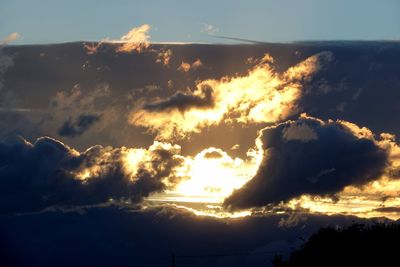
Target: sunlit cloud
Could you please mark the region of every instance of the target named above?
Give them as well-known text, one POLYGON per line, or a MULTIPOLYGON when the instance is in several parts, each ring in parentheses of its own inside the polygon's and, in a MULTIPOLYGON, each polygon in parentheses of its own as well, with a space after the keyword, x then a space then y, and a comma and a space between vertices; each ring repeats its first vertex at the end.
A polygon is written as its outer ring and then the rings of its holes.
POLYGON ((234 189, 238 189, 254 175, 258 164, 258 158, 250 157, 244 160, 240 158, 232 158, 224 151, 218 148, 210 147, 202 151, 192 158, 187 156, 186 160, 188 173, 187 174, 188 179, 181 181, 171 193, 179 195, 183 199, 187 198, 196 199, 203 201, 217 203, 222 203, 224 199, 232 193, 234 189))
POLYGON ((111 41, 107 38, 105 39, 104 39, 99 42, 87 42, 83 43, 83 46, 86 51, 87 54, 89 55, 96 54, 102 45, 111 41))
POLYGON ((142 26, 132 28, 126 35, 122 36, 120 40, 120 41, 124 43, 117 48, 117 52, 124 52, 129 53, 133 51, 135 51, 139 53, 142 52, 149 47, 150 43, 149 41, 150 37, 149 32, 151 27, 147 24, 140 25, 142 26))
POLYGON ((181 65, 179 66, 177 70, 184 72, 188 72, 190 70, 191 66, 189 63, 182 61, 181 65))
POLYGON ((176 98, 177 94, 191 102, 193 97, 205 99, 205 92, 209 92, 212 96, 207 105, 205 104, 200 107, 196 103, 184 105, 181 101, 177 106, 170 105, 163 108, 170 100, 160 100, 146 104, 132 111, 129 121, 134 125, 148 128, 150 132, 156 133, 158 139, 165 139, 182 138, 191 133, 198 133, 205 127, 226 123, 238 123, 242 124, 266 122, 271 123, 283 120, 289 116, 299 111, 297 103, 302 94, 303 83, 310 81, 314 73, 318 72, 326 63, 332 60, 332 54, 328 52, 323 52, 310 57, 282 73, 277 72, 273 67, 273 58, 269 55, 265 55, 262 59, 258 60, 256 65, 250 69, 245 76, 224 77, 219 80, 205 80, 198 82, 194 90, 186 92, 178 92, 171 98, 176 98), (159 104, 160 108, 156 108, 159 104))
POLYGON ((269 126, 260 131, 258 139, 264 153, 264 157, 256 175, 248 182, 225 200, 226 205, 233 208, 244 208, 273 205, 306 195, 335 198, 335 195, 343 191, 346 186, 362 187, 370 182, 380 179, 385 174, 390 162, 390 150, 381 146, 379 142, 387 142, 369 135, 370 131, 366 129, 361 131, 368 133, 366 137, 364 133, 359 134, 361 128, 353 124, 352 130, 347 127, 347 123, 332 120, 324 121, 303 114, 297 121, 287 121, 273 126, 269 126))
POLYGON ((132 28, 128 33, 124 35, 118 40, 112 40, 109 38, 102 39, 100 42, 88 42, 83 44, 85 50, 87 54, 94 54, 98 52, 101 47, 105 44, 111 44, 116 45, 116 52, 124 53, 128 53, 135 52, 139 53, 143 52, 149 48, 150 44, 150 37, 149 33, 151 26, 147 24, 142 25, 137 27, 132 28))
POLYGON ((400 193, 400 181, 383 177, 362 187, 348 186, 333 199, 328 197, 322 197, 306 195, 291 200, 287 205, 289 207, 293 209, 302 208, 307 210, 311 213, 319 213, 331 215, 334 214, 340 214, 353 215, 366 218, 379 217, 385 217, 396 220, 400 218, 400 198, 398 197, 400 193))
POLYGON ((186 72, 194 71, 204 66, 203 65, 202 60, 198 59, 191 64, 187 62, 183 61, 182 61, 181 65, 176 69, 179 71, 184 72, 188 73, 186 72))
POLYGON ((170 49, 161 49, 157 52, 156 50, 157 55, 156 56, 156 63, 160 63, 165 66, 168 66, 170 62, 172 55, 172 50, 170 49))
POLYGON ((21 38, 22 36, 17 32, 13 32, 15 33, 12 33, 0 41, 0 46, 6 45, 9 44, 9 43, 21 38))
POLYGON ((118 200, 122 199, 136 204, 152 193, 163 191, 173 186, 184 178, 180 168, 183 168, 184 159, 180 154, 180 146, 156 142, 148 148, 139 148, 113 147, 96 145, 82 152, 76 150, 55 139, 47 137, 42 137, 31 143, 22 138, 5 140, 0 143, 0 170, 1 198, 0 213, 30 211, 38 210, 55 205, 84 205, 108 202, 111 198, 118 200), (18 178, 24 177, 23 181, 18 178))
MULTIPOLYGON (((327 130, 323 127, 338 127, 338 135, 351 142, 372 142, 379 149, 388 153, 388 162, 377 175, 361 177, 366 183, 356 180, 354 171, 347 172, 352 178, 347 177, 341 167, 333 166, 331 170, 321 172, 313 159, 306 156, 299 163, 293 153, 290 163, 293 166, 301 166, 322 177, 332 177, 333 188, 339 188, 335 196, 310 192, 314 192, 315 183, 311 176, 306 179, 305 185, 309 189, 302 189, 284 202, 276 202, 272 207, 267 201, 262 205, 249 205, 239 210, 226 209, 223 203, 232 200, 232 196, 241 201, 252 201, 241 193, 248 183, 254 182, 266 169, 276 166, 288 169, 284 161, 270 161, 271 151, 264 146, 273 146, 274 142, 271 136, 265 140, 265 134, 256 139, 254 148, 250 149, 245 158, 231 157, 227 152, 215 147, 209 147, 192 156, 183 156, 180 145, 155 141, 149 148, 105 147, 98 145, 81 152, 65 145, 59 141, 44 137, 31 144, 27 140, 8 141, 0 145, 0 149, 17 150, 23 147, 20 152, 27 154, 20 162, 18 157, 8 163, 7 167, 2 169, 0 173, 7 172, 10 179, 0 179, 4 190, 13 185, 13 177, 29 170, 28 178, 36 179, 39 174, 43 177, 53 177, 54 181, 49 189, 54 196, 45 202, 32 196, 23 196, 23 201, 30 201, 32 205, 23 207, 18 204, 3 210, 39 209, 54 205, 66 205, 75 204, 84 205, 122 199, 129 202, 138 203, 146 200, 168 203, 176 203, 197 215, 219 217, 236 217, 247 216, 260 210, 259 206, 274 210, 281 207, 296 210, 300 208, 312 213, 337 214, 349 214, 364 217, 370 217, 383 214, 391 218, 398 218, 400 214, 396 208, 400 205, 398 177, 393 176, 393 168, 398 166, 398 154, 399 148, 390 134, 383 134, 377 137, 367 128, 361 128, 354 124, 342 121, 323 121, 302 115, 304 121, 311 121, 310 128, 302 127, 303 123, 287 122, 281 132, 281 141, 284 146, 296 143, 303 147, 315 145, 315 142, 323 142, 327 130), (352 179, 343 189, 343 180, 348 181, 352 179), (63 194, 63 199, 58 198, 56 194, 63 194), (197 206, 190 203, 205 203, 197 206), (294 132, 288 133, 292 127, 294 132), (41 154, 44 149, 48 152, 41 154), (313 161, 308 164, 307 159, 313 161), (340 172, 342 175, 334 176, 340 172), (88 197, 93 193, 93 198, 88 197), (347 134, 354 136, 350 138, 347 134)), ((251 198, 262 199, 270 197, 261 183, 252 191, 251 198)), ((364 160, 376 152, 364 153, 356 149, 364 160)), ((282 180, 279 182, 288 190, 295 190, 282 180)), ((317 153, 320 162, 327 155, 317 153)), ((347 156, 352 150, 352 146, 348 146, 347 156)), ((335 140, 335 146, 340 146, 340 142, 335 140)), ((372 168, 369 163, 364 168, 372 168)), ((274 179, 267 175, 264 179, 274 179)), ((44 190, 38 195, 47 194, 44 190)), ((365 145, 358 146, 365 150, 365 145)), ((359 157, 352 155, 350 159, 359 157)))

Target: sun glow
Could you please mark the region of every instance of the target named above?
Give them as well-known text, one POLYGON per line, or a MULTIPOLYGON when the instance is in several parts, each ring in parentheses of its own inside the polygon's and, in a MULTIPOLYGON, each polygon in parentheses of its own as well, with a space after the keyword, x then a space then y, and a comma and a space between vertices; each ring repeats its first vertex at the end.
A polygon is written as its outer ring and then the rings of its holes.
POLYGON ((173 192, 186 198, 191 197, 202 199, 208 199, 208 202, 218 203, 222 202, 224 198, 231 194, 233 190, 239 188, 252 177, 256 163, 253 161, 245 161, 239 158, 232 159, 226 152, 219 149, 213 148, 209 148, 202 151, 189 161, 190 167, 188 175, 189 179, 179 183, 173 192))
MULTIPOLYGON (((185 209, 199 216, 209 216, 219 218, 237 218, 251 215, 251 211, 247 210, 232 212, 225 210, 222 204, 225 198, 231 194, 234 190, 239 188, 254 176, 262 157, 260 150, 249 150, 248 157, 244 160, 240 158, 232 158, 224 151, 218 148, 210 147, 202 151, 193 157, 188 156, 183 158, 183 163, 175 174, 181 177, 177 183, 172 186, 167 184, 169 189, 162 192, 153 194, 146 199, 146 205, 157 205, 161 202, 185 209)), ((125 158, 125 168, 127 172, 135 173, 146 157, 148 153, 145 149, 130 149, 125 158)))

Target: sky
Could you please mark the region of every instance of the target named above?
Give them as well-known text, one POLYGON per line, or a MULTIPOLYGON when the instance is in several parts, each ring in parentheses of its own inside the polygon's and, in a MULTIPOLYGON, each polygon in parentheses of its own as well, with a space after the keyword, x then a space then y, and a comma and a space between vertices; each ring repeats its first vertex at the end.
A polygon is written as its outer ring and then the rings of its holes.
POLYGON ((34 1, 24 0, 0 0, 0 37, 3 38, 16 31, 23 37, 14 44, 54 43, 87 40, 117 39, 132 28, 146 23, 151 26, 151 41, 156 42, 202 42, 213 43, 230 42, 225 39, 218 39, 209 35, 218 35, 270 42, 285 42, 307 40, 400 40, 400 2, 395 0, 351 0, 332 0, 322 1, 318 0, 248 1, 213 1, 209 0, 201 1, 131 1, 119 0, 115 1, 99 0, 80 1, 76 0, 63 1, 43 0, 34 1))
MULTIPOLYGON (((400 126, 398 117, 400 96, 400 36, 399 1, 157 1, 18 1, 0 0, 0 228, 1 266, 132 266, 170 266, 172 253, 176 254, 177 266, 233 267, 238 266, 271 266, 274 254, 288 255, 321 227, 331 226, 337 229, 353 223, 400 222, 400 126), (300 43, 295 40, 334 40, 330 42, 300 43), (251 43, 230 45, 245 39, 251 43), (366 40, 362 42, 343 42, 339 40, 366 40)), ((385 251, 400 236, 381 235, 384 240, 376 243, 385 251)))

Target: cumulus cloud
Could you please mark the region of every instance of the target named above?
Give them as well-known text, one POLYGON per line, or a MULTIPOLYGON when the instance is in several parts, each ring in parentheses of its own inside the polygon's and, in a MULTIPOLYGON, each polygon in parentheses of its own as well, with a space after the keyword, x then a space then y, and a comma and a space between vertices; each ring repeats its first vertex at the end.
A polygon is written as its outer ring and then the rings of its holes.
POLYGON ((351 185, 357 187, 364 185, 380 177, 384 172, 389 160, 389 151, 381 146, 366 129, 357 128, 358 132, 354 132, 349 126, 346 122, 329 120, 325 121, 303 115, 296 121, 288 121, 262 129, 257 141, 264 154, 262 161, 255 176, 241 188, 237 190, 225 200, 225 205, 234 208, 246 208, 286 202, 301 195, 322 196, 332 196, 341 191, 347 186, 351 185))
POLYGON ((277 72, 273 67, 273 58, 268 54, 259 60, 245 76, 225 77, 219 80, 204 80, 197 83, 196 88, 188 94, 179 94, 163 101, 158 99, 156 103, 172 103, 177 98, 183 101, 193 102, 194 98, 203 95, 204 88, 211 88, 211 94, 214 105, 209 105, 205 109, 203 104, 200 109, 188 104, 194 108, 182 110, 183 103, 177 100, 175 105, 169 105, 167 109, 148 109, 154 103, 146 104, 141 108, 133 110, 129 120, 133 125, 145 127, 151 132, 157 133, 157 138, 161 139, 182 138, 191 133, 200 132, 202 128, 218 124, 222 122, 229 123, 235 122, 243 124, 267 122, 268 123, 280 121, 297 112, 298 108, 296 104, 302 94, 302 88, 304 84, 312 79, 314 73, 318 72, 326 63, 332 60, 332 52, 321 52, 288 69, 282 73, 277 72))
POLYGON ((137 202, 151 193, 160 191, 176 183, 180 178, 178 171, 180 166, 183 162, 183 158, 178 155, 181 147, 156 142, 147 149, 137 149, 104 147, 99 145, 90 148, 83 152, 79 152, 54 139, 47 137, 42 137, 31 143, 22 138, 9 139, 0 143, 0 213, 18 212, 39 210, 54 205, 84 205, 105 202, 111 199, 125 199, 126 201, 137 202))
POLYGON ((149 32, 151 27, 147 24, 140 25, 142 26, 132 28, 126 35, 122 36, 120 40, 124 43, 117 48, 117 52, 124 52, 129 53, 133 51, 135 51, 139 53, 143 51, 149 47, 150 43, 149 41, 150 37, 149 32))
POLYGON ((80 135, 87 131, 90 127, 100 119, 100 115, 86 114, 81 114, 77 119, 73 121, 71 117, 64 123, 58 131, 59 136, 75 137, 80 135))
POLYGON ((139 53, 143 52, 149 48, 150 44, 150 37, 149 32, 151 28, 147 23, 137 27, 132 28, 128 33, 124 35, 118 40, 111 40, 107 37, 99 42, 87 42, 83 44, 84 49, 86 50, 87 54, 94 54, 98 52, 101 47, 105 44, 110 44, 118 43, 118 44, 115 50, 122 53, 128 53, 135 52, 139 53))

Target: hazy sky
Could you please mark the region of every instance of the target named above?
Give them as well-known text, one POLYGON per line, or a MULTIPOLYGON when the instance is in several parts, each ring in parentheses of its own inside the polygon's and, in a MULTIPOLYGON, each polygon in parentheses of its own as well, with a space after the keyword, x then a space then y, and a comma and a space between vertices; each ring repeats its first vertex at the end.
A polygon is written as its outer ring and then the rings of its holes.
POLYGON ((149 0, 145 1, 73 0, 64 1, 58 0, 0 0, 0 39, 13 32, 19 32, 24 38, 17 43, 49 43, 82 40, 99 40, 106 37, 117 39, 135 26, 147 23, 152 26, 151 41, 226 42, 208 36, 204 30, 206 24, 213 25, 212 31, 216 34, 235 37, 274 42, 278 41, 342 39, 400 39, 400 0, 284 0, 256 0, 250 1, 226 0, 180 1, 176 0, 168 1, 149 0))

